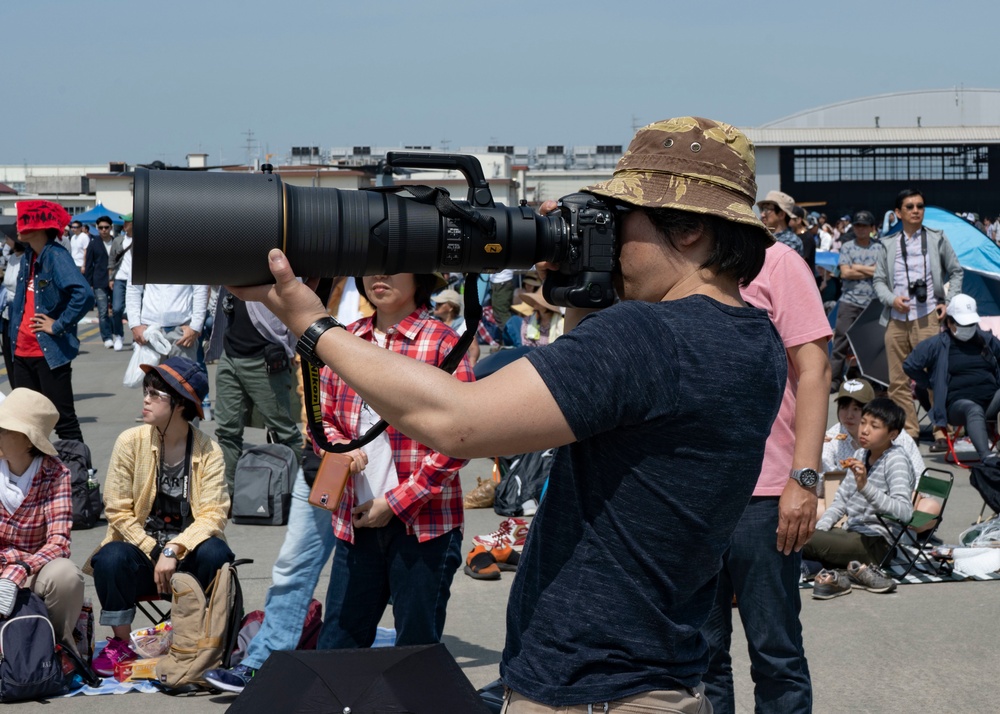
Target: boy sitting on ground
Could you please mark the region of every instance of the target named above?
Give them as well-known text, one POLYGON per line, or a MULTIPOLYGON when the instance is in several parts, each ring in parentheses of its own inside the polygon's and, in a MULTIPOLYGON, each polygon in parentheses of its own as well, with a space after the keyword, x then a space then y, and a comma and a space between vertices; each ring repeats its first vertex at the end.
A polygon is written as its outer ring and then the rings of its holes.
POLYGON ((905 412, 888 398, 877 398, 867 403, 863 409, 857 438, 862 448, 840 463, 848 472, 831 505, 817 524, 816 531, 803 550, 803 558, 820 562, 824 568, 815 579, 813 598, 826 599, 850 593, 853 583, 872 592, 888 593, 894 590, 897 584, 876 567, 889 552, 891 536, 875 514, 890 515, 904 522, 911 518, 913 510, 911 499, 914 481, 911 465, 902 449, 892 443, 905 426, 905 412), (848 520, 843 528, 833 527, 845 514, 848 520))

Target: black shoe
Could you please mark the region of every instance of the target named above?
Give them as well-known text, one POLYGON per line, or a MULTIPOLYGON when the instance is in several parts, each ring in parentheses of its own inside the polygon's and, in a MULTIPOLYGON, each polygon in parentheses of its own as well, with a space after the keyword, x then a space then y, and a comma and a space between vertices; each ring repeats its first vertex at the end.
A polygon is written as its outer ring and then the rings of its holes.
POLYGON ((943 453, 948 451, 948 443, 946 439, 942 438, 937 438, 934 442, 929 448, 929 453, 943 453))

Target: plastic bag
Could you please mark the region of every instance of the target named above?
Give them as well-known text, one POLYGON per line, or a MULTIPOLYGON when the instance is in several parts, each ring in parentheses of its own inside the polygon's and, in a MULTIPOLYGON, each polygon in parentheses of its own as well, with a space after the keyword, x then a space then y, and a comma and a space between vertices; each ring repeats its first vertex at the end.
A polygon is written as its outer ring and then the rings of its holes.
POLYGON ((169 620, 154 627, 142 628, 131 632, 130 637, 133 648, 140 656, 146 658, 157 657, 165 654, 169 651, 172 641, 172 628, 169 620))
POLYGON ((172 343, 166 336, 161 327, 157 325, 148 325, 144 333, 145 344, 140 346, 137 342, 133 342, 133 354, 126 371, 123 383, 126 387, 133 388, 141 386, 144 375, 140 365, 157 365, 163 357, 168 355, 173 347, 172 343))

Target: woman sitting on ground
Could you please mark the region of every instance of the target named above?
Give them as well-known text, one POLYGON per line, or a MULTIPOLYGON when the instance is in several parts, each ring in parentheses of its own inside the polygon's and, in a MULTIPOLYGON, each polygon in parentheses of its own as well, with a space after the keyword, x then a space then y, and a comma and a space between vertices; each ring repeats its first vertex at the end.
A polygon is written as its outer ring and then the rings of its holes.
POLYGON ((189 423, 196 417, 203 417, 201 404, 208 390, 207 378, 191 360, 174 356, 158 366, 143 365, 143 425, 125 431, 116 442, 111 458, 106 484, 105 512, 110 527, 99 549, 92 556, 86 572, 92 572, 101 606, 100 624, 111 627, 113 635, 100 655, 93 660, 93 669, 102 676, 113 674, 115 663, 137 658, 129 647, 129 635, 139 599, 171 593, 171 577, 175 571, 192 573, 206 589, 221 566, 235 557, 222 537, 231 504, 224 480, 224 463, 220 446, 189 423))
POLYGON ((19 588, 28 588, 41 597, 45 604, 57 638, 65 646, 74 648, 73 630, 80 616, 84 594, 83 576, 78 567, 69 559, 72 522, 71 479, 69 470, 59 459, 55 448, 48 438, 60 416, 55 406, 45 395, 20 387, 12 391, 0 405, 0 576, 0 621, 12 613, 19 588))
MULTIPOLYGON (((560 309, 547 301, 540 289, 534 292, 521 294, 521 302, 511 308, 522 317, 520 324, 517 346, 534 347, 546 345, 553 341, 563 334, 564 328, 564 319, 560 309)), ((513 316, 507 325, 510 326, 515 319, 513 316)))

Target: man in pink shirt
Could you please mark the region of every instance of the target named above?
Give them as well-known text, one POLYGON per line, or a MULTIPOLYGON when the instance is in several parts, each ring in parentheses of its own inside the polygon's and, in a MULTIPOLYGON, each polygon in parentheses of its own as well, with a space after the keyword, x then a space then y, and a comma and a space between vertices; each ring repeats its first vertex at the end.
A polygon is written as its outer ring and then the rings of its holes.
POLYGON ((788 379, 779 412, 766 443, 764 461, 756 488, 725 555, 714 608, 703 630, 710 647, 710 664, 703 683, 716 714, 735 711, 731 663, 732 601, 735 595, 746 633, 754 676, 757 711, 809 712, 812 706, 811 682, 802 642, 798 583, 800 576, 801 550, 815 529, 817 496, 816 489, 828 409, 831 374, 826 348, 832 332, 809 268, 796 252, 778 242, 767 250, 763 270, 741 293, 746 303, 768 311, 788 353, 788 379))

